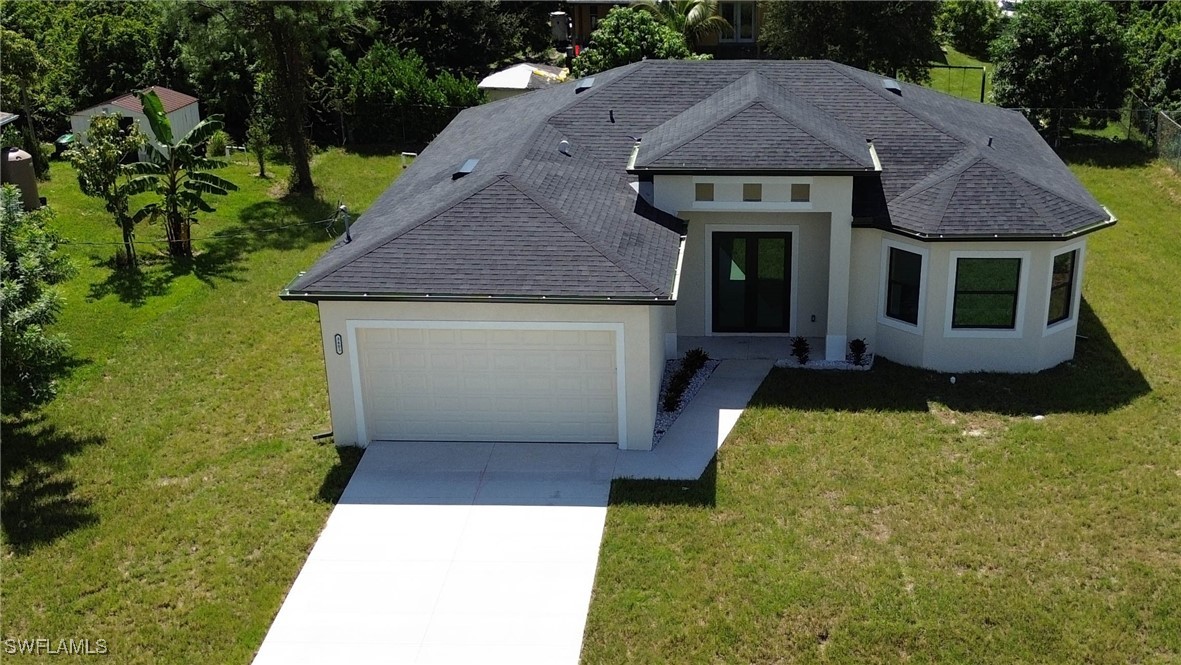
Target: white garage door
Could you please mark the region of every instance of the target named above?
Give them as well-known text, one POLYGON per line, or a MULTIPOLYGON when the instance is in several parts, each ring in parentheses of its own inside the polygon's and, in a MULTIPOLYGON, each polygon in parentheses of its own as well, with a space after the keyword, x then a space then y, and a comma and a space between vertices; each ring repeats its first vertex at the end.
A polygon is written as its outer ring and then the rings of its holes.
POLYGON ((358 328, 357 337, 365 424, 368 440, 511 441, 556 442, 618 442, 616 348, 615 332, 607 330, 476 330, 425 328, 358 328))

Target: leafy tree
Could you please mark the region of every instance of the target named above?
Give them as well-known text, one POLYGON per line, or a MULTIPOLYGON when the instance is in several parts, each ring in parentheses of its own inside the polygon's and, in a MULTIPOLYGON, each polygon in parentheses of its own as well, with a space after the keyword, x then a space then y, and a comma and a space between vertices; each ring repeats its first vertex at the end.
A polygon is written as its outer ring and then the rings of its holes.
POLYGON ((127 130, 120 129, 120 115, 102 115, 93 118, 87 133, 87 142, 79 145, 66 153, 77 171, 80 188, 84 194, 104 200, 106 211, 112 214, 115 222, 122 232, 124 260, 127 266, 134 268, 137 264, 137 256, 134 244, 135 220, 129 211, 130 185, 135 170, 122 163, 128 155, 136 152, 146 143, 146 139, 133 123, 127 130))
POLYGON ((32 213, 23 213, 19 191, 13 186, 5 184, 0 191, 0 253, 4 259, 0 267, 0 399, 6 415, 18 415, 53 398, 56 392, 56 380, 63 370, 68 352, 67 342, 62 336, 48 334, 45 329, 54 322, 61 306, 61 297, 53 286, 69 278, 74 269, 67 259, 57 253, 58 236, 47 228, 48 211, 43 209, 32 213))
POLYGON ((575 76, 584 76, 649 58, 660 59, 673 59, 702 58, 706 56, 694 56, 680 33, 657 20, 651 12, 632 7, 616 7, 611 9, 590 37, 590 45, 573 61, 572 72, 575 76))
POLYGON ((162 219, 166 226, 170 256, 192 258, 190 229, 199 212, 213 212, 214 208, 204 199, 205 195, 223 196, 238 188, 235 184, 208 172, 226 166, 227 162, 200 156, 199 151, 213 133, 223 128, 220 119, 211 117, 201 121, 181 139, 175 139, 162 104, 155 92, 137 92, 156 142, 148 143, 149 161, 130 166, 138 175, 130 181, 128 191, 133 194, 143 191, 153 191, 158 199, 147 204, 133 216, 133 221, 162 219))
MULTIPOLYGON (((504 64, 538 57, 551 46, 548 14, 554 9, 551 2, 446 1, 440 2, 403 1, 363 4, 364 23, 373 25, 372 43, 383 43, 404 53, 413 52, 419 54, 431 74, 448 71, 458 76, 478 79, 504 64)), ((369 43, 362 45, 356 57, 368 50, 369 43)))
POLYGON ((1129 62, 1132 72, 1132 90, 1150 105, 1163 110, 1181 111, 1181 2, 1167 2, 1137 13, 1127 31, 1129 62))
POLYGON ((33 158, 34 169, 37 177, 43 179, 48 176, 48 160, 41 148, 34 125, 32 100, 34 92, 47 65, 43 58, 39 55, 33 42, 10 30, 4 28, 0 33, 0 46, 3 52, 3 74, 0 78, 0 86, 17 90, 21 111, 24 117, 24 126, 22 134, 22 143, 24 148, 33 158))
MULTIPOLYGON (((158 80, 159 69, 156 57, 156 36, 159 20, 155 17, 151 18, 135 16, 103 14, 85 20, 85 29, 79 32, 76 51, 78 81, 81 85, 77 100, 78 106, 88 106, 135 89, 163 82, 158 80)), ((128 3, 149 6, 149 3, 128 3)))
POLYGON ((272 122, 270 117, 262 113, 252 115, 246 130, 246 148, 254 156, 259 166, 258 177, 263 178, 268 178, 265 170, 266 162, 266 152, 270 144, 270 134, 272 122))
POLYGON ((1016 13, 993 46, 995 100, 999 106, 1028 108, 1031 121, 1056 135, 1061 128, 1073 126, 1082 117, 1095 117, 1105 114, 1085 113, 1079 109, 1112 109, 1122 107, 1129 80, 1125 57, 1125 45, 1112 6, 1097 0, 1027 0, 1019 5, 1016 13))
POLYGON ((935 30, 935 17, 939 3, 902 1, 862 2, 834 0, 821 2, 763 2, 763 23, 759 39, 766 52, 773 57, 788 59, 828 59, 888 76, 902 76, 911 81, 922 82, 929 80, 929 62, 940 53, 935 30))
POLYGON ((652 13, 660 22, 681 34, 690 47, 694 47, 703 37, 714 34, 733 32, 733 27, 719 13, 718 0, 637 0, 633 5, 652 13))
POLYGON ((334 101, 348 140, 364 142, 387 142, 395 140, 428 139, 443 128, 460 108, 476 105, 484 99, 475 81, 446 72, 432 78, 421 57, 413 52, 402 52, 378 42, 353 65, 340 58, 335 62, 326 79, 332 82, 332 90, 327 96, 334 101))
POLYGON ((999 5, 993 0, 945 0, 942 4, 936 19, 937 27, 940 35, 958 50, 980 57, 986 56, 989 45, 998 35, 1001 28, 1001 15, 999 5))

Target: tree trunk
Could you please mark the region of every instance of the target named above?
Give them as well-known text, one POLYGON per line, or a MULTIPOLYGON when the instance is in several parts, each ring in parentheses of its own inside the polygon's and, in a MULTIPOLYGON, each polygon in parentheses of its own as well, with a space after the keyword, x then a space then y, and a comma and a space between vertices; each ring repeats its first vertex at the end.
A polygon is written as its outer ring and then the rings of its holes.
POLYGON ((308 143, 304 131, 306 104, 306 74, 302 46, 292 33, 268 10, 266 16, 274 61, 276 86, 283 103, 279 105, 282 115, 282 124, 286 140, 291 153, 293 171, 290 186, 291 191, 298 193, 313 193, 315 188, 310 170, 310 159, 308 143))
POLYGON ((120 222, 122 233, 127 266, 132 269, 136 269, 138 265, 137 257, 134 245, 134 227, 132 221, 128 218, 124 217, 120 222))

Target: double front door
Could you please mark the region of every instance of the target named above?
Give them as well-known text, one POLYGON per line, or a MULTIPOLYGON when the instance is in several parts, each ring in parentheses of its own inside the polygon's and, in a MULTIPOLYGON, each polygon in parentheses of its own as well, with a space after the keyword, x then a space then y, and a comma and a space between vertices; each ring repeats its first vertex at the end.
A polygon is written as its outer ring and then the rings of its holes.
POLYGON ((713 332, 788 333, 790 324, 791 262, 791 232, 714 232, 713 237, 712 258, 713 273, 712 304, 713 332))

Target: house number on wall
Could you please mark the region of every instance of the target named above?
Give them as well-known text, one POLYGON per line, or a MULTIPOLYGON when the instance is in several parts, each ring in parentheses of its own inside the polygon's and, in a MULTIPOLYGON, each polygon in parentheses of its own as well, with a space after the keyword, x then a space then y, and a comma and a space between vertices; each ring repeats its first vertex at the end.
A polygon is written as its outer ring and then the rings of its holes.
POLYGON ((343 355, 343 343, 341 334, 336 334, 334 338, 335 340, 335 350, 338 355, 343 355))

